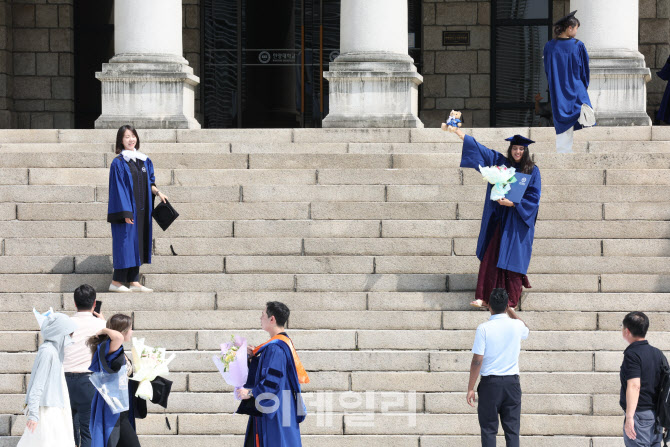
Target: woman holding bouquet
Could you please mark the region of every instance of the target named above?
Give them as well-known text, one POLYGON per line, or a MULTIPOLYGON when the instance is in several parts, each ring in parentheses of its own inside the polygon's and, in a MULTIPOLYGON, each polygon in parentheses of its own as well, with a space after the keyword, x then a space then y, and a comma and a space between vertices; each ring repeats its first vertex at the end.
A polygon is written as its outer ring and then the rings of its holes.
POLYGON ((464 141, 460 166, 464 168, 473 168, 499 166, 514 167, 519 173, 532 175, 521 201, 517 205, 506 198, 495 201, 489 200, 493 184, 488 184, 476 254, 481 262, 477 282, 475 300, 470 303, 474 307, 487 307, 490 294, 494 288, 505 288, 509 296, 509 307, 517 308, 523 287, 532 288, 526 275, 531 256, 536 222, 541 194, 541 177, 539 168, 532 162, 528 146, 534 142, 518 134, 505 140, 510 142, 506 157, 480 144, 473 138, 456 128, 455 133, 464 141))
MULTIPOLYGON (((92 402, 90 428, 92 443, 92 447, 140 447, 135 425, 135 417, 144 417, 146 413, 146 401, 134 397, 137 386, 133 386, 134 382, 130 382, 128 389, 130 405, 128 410, 115 414, 99 392, 96 392, 92 402)), ((89 339, 88 344, 93 354, 92 362, 89 368, 92 372, 105 372, 111 374, 118 373, 128 361, 124 352, 123 343, 130 340, 132 336, 132 322, 129 316, 122 314, 115 314, 107 322, 106 327, 89 339)), ((132 364, 128 368, 128 374, 132 374, 132 364)))
POLYGON ((137 131, 131 125, 125 125, 118 129, 115 152, 119 155, 114 158, 110 166, 108 212, 107 220, 111 225, 113 244, 113 279, 109 287, 109 292, 150 292, 154 291, 139 283, 139 269, 142 264, 151 262, 153 195, 157 195, 164 203, 168 199, 156 187, 153 163, 146 155, 139 151, 140 141, 137 131), (123 283, 130 283, 130 288, 126 287, 123 283))

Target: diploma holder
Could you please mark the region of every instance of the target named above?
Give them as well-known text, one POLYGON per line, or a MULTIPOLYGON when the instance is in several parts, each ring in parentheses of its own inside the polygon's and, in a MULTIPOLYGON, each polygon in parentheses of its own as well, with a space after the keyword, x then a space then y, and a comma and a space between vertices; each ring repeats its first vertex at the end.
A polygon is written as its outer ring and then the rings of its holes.
POLYGON ((526 174, 517 173, 515 173, 516 182, 510 184, 511 190, 506 194, 505 198, 516 204, 520 203, 521 200, 531 180, 532 175, 526 174))

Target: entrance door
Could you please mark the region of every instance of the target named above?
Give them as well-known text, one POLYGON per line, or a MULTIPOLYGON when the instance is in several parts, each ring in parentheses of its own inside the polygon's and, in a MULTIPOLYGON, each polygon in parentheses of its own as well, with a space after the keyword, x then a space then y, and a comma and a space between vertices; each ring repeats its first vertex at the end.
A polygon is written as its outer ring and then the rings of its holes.
MULTIPOLYGON (((203 66, 201 80, 204 128, 229 128, 320 127, 322 120, 328 113, 328 83, 323 77, 323 72, 329 70, 329 65, 339 54, 340 0, 202 0, 203 43, 203 66)), ((410 53, 419 67, 420 43, 421 0, 409 0, 410 53)))
POLYGON ((75 128, 80 129, 93 128, 95 121, 101 114, 102 109, 101 90, 101 83, 95 77, 95 73, 102 70, 102 64, 108 62, 114 55, 113 0, 74 0, 74 54, 75 128))
POLYGON ((551 37, 552 29, 552 0, 497 0, 492 3, 492 52, 491 57, 492 101, 491 122, 493 126, 502 127, 531 126, 539 119, 534 114, 534 97, 539 92, 546 102, 547 83, 542 60, 544 46, 551 37))
POLYGON ((327 109, 326 97, 327 87, 321 73, 328 68, 328 62, 336 57, 339 46, 339 0, 203 0, 204 28, 204 74, 202 82, 204 114, 204 127, 245 127, 249 128, 268 127, 317 127, 327 109))

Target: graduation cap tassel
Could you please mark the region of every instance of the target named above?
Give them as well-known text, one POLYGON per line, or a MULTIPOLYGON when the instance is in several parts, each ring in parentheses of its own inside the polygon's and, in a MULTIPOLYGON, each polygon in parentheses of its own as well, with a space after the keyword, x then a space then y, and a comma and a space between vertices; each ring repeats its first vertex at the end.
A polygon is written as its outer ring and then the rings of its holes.
POLYGON ((166 414, 166 409, 164 409, 165 421, 166 425, 168 429, 168 430, 172 431, 171 425, 168 418, 166 414))

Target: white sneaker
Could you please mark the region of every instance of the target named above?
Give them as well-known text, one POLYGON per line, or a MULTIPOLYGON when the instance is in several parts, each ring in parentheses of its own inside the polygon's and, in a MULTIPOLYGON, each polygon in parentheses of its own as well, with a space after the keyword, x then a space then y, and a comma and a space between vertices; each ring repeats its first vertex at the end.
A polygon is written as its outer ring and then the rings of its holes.
POLYGON ((130 292, 143 292, 148 293, 153 292, 153 289, 148 288, 144 286, 136 287, 138 286, 133 286, 131 285, 129 289, 130 292))
POLYGON ((130 292, 132 291, 125 286, 124 285, 116 286, 114 284, 110 284, 109 288, 109 292, 114 292, 125 293, 130 292))

